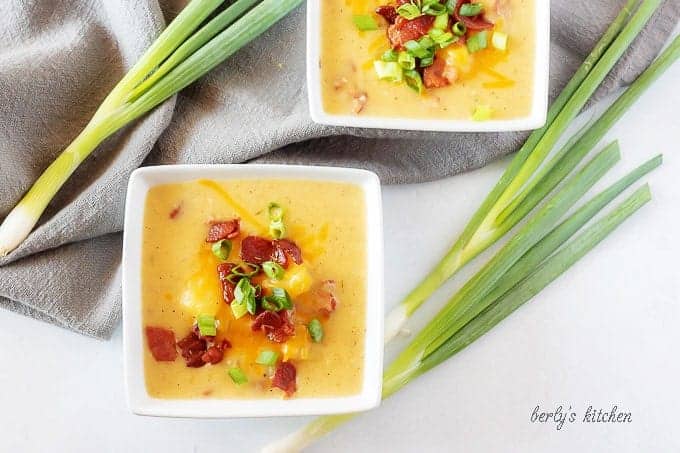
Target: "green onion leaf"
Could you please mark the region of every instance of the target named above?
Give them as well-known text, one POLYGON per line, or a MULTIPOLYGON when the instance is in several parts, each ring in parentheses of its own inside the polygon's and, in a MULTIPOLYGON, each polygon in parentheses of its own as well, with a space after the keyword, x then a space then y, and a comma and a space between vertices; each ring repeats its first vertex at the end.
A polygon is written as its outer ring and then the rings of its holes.
POLYGON ((228 259, 232 249, 232 241, 225 239, 215 242, 212 246, 212 253, 219 259, 224 261, 228 259))
POLYGON ((251 284, 249 278, 242 278, 236 286, 234 290, 234 300, 231 305, 233 314, 237 319, 244 315, 247 312, 255 316, 257 306, 256 303, 256 290, 251 284), (239 306, 238 310, 239 316, 234 311, 234 306, 235 304, 239 306), (245 307, 245 313, 243 309, 241 306, 245 307))
POLYGON ((398 58, 398 52, 393 49, 390 49, 383 53, 382 57, 381 55, 381 60, 385 62, 396 62, 398 58))
POLYGON ((422 58, 420 61, 419 67, 424 68, 432 65, 434 61, 434 57, 425 57, 427 58, 422 58))
POLYGON ((242 369, 237 367, 236 367, 229 369, 228 373, 234 383, 238 385, 242 385, 247 383, 248 379, 246 375, 242 369))
POLYGON ((415 70, 405 70, 404 73, 404 80, 408 86, 419 94, 422 94, 424 89, 423 81, 419 72, 415 70))
POLYGON ((468 16, 466 17, 475 16, 481 14, 483 10, 483 5, 480 3, 468 3, 461 5, 459 11, 459 15, 462 16, 468 16))
POLYGON ((469 52, 473 53, 487 48, 488 35, 488 31, 482 31, 475 34, 470 37, 467 41, 467 47, 469 52))
POLYGON ((461 37, 465 35, 467 31, 467 27, 461 22, 457 22, 452 26, 452 30, 455 35, 461 37))
POLYGON ((286 229, 283 222, 283 218, 285 213, 284 210, 278 203, 273 202, 269 204, 268 209, 269 218, 270 222, 269 227, 269 234, 276 239, 284 238, 286 234, 286 229))
POLYGON ((308 324, 307 328, 311 338, 316 343, 322 342, 324 335, 323 327, 318 319, 314 319, 308 324))
POLYGON ((448 14, 444 14, 436 16, 433 27, 436 29, 442 30, 446 30, 448 28, 449 18, 448 14))
POLYGON ((408 41, 404 44, 406 51, 416 58, 423 58, 432 57, 434 54, 434 41, 428 36, 424 36, 421 40, 417 41, 414 40, 408 41))
POLYGON ((293 308, 293 302, 288 294, 285 289, 279 288, 272 288, 272 294, 263 298, 262 306, 265 310, 277 312, 283 310, 288 310, 293 308))
POLYGON ((245 315, 248 312, 247 307, 245 300, 238 302, 234 300, 230 305, 234 319, 239 319, 245 315))
POLYGON ((283 278, 285 271, 283 267, 277 263, 272 261, 268 261, 262 264, 262 268, 267 277, 273 280, 280 280, 283 278))
POLYGON ((412 3, 406 3, 397 8, 397 13, 402 17, 408 20, 412 20, 422 15, 419 7, 412 3))
POLYGON ((452 15, 454 14, 457 3, 457 0, 447 0, 445 4, 448 14, 452 15))
POLYGON ((270 221, 279 221, 283 219, 285 212, 281 205, 275 202, 271 202, 268 206, 268 214, 270 221))
POLYGON ((431 2, 424 5, 422 10, 423 14, 434 16, 447 16, 447 9, 445 5, 440 3, 438 2, 431 2))
POLYGON ((278 360, 278 355, 275 351, 267 350, 262 350, 259 354, 256 360, 257 364, 268 366, 272 366, 276 364, 278 360))
POLYGON ((378 30, 378 24, 372 16, 368 15, 354 15, 352 18, 354 25, 361 31, 371 31, 378 30))
POLYGON ((199 331, 202 336, 214 336, 217 334, 216 321, 215 317, 211 315, 202 314, 197 316, 196 320, 199 331))
POLYGON ((404 69, 409 70, 415 69, 416 63, 416 58, 407 52, 403 51, 398 53, 398 62, 400 66, 404 69))
POLYGON ((256 275, 260 272, 260 266, 256 264, 248 263, 240 263, 232 269, 231 274, 238 277, 243 277, 250 278, 256 275))
POLYGON ((439 29, 434 28, 428 33, 433 42, 441 48, 444 48, 448 46, 459 39, 459 38, 455 36, 449 32, 445 32, 439 29))
POLYGON ((398 82, 402 81, 402 69, 399 63, 395 62, 387 62, 376 60, 374 63, 374 69, 379 80, 383 80, 391 82, 398 82))

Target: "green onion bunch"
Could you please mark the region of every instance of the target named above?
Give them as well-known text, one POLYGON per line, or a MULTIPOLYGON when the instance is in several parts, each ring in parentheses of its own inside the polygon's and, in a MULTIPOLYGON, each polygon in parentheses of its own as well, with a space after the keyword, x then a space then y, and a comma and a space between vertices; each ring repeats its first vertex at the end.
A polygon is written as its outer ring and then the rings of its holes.
MULTIPOLYGON (((562 274, 651 199, 650 189, 645 183, 607 211, 603 212, 620 194, 662 163, 661 156, 653 157, 587 201, 579 203, 585 195, 621 158, 618 142, 611 142, 576 171, 579 165, 613 125, 657 78, 680 57, 680 37, 676 38, 656 60, 600 117, 551 155, 550 151, 611 69, 660 5, 661 0, 629 0, 550 109, 546 126, 532 133, 444 258, 387 318, 386 342, 398 334, 407 319, 448 279, 471 260, 497 241, 523 220, 517 231, 502 247, 448 302, 386 369, 383 378, 383 399, 391 396, 411 381, 454 355, 490 330, 562 274)), ((297 452, 358 414, 320 417, 300 430, 265 448, 267 452, 297 452)))
POLYGON ((0 225, 0 256, 6 255, 23 242, 38 221, 48 204, 70 176, 102 141, 126 125, 142 116, 205 74, 268 29, 300 4, 303 0, 237 0, 224 9, 220 8, 226 0, 192 0, 160 35, 104 100, 89 123, 75 139, 43 173, 0 225))

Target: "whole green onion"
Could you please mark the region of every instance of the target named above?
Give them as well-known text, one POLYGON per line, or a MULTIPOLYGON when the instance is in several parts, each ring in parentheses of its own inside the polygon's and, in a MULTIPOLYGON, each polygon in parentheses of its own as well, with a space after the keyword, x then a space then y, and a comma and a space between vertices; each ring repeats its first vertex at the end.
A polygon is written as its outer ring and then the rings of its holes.
MULTIPOLYGON (((102 141, 126 125, 140 117, 207 73, 245 45, 261 34, 299 5, 303 0, 263 0, 226 28, 217 33, 218 25, 231 23, 234 18, 225 12, 221 22, 212 21, 199 30, 197 39, 186 41, 214 11, 222 4, 225 0, 193 0, 188 4, 115 87, 102 103, 86 127, 43 173, 0 225, 0 256, 6 255, 25 240, 56 193, 80 165, 102 141), (143 85, 143 92, 134 90, 148 78, 152 76, 157 69, 165 73, 150 86, 143 85)), ((232 7, 232 12, 246 9, 252 4, 250 0, 237 0, 232 7)))

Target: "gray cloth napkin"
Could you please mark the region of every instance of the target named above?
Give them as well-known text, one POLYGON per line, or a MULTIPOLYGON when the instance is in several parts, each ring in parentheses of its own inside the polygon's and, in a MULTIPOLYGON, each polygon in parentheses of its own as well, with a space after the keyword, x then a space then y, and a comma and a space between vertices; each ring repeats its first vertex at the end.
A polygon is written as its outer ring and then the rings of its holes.
MULTIPOLYGON (((431 180, 475 168, 516 149, 526 134, 444 134, 331 128, 313 124, 308 116, 304 70, 304 6, 220 67, 141 120, 107 140, 74 175, 47 210, 38 227, 21 247, 0 261, 0 306, 94 337, 109 338, 120 317, 120 262, 125 188, 130 173, 141 164, 222 163, 253 161, 338 165, 369 168, 379 173, 385 184, 431 180)), ((3 0, 0 4, 0 218, 5 216, 40 173, 86 124, 101 100, 161 30, 166 19, 172 19, 184 1, 130 0, 3 0)), ((552 1, 551 96, 555 96, 619 10, 625 0, 556 0, 552 1)), ((649 64, 673 29, 680 14, 680 1, 669 0, 595 95, 597 99, 632 81, 649 64)))

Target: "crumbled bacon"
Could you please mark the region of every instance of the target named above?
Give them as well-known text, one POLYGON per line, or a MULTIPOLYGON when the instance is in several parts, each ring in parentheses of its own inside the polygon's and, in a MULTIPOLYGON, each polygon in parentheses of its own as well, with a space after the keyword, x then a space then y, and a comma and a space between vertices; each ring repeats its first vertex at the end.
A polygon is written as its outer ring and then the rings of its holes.
POLYGON ((169 214, 169 218, 171 219, 175 219, 181 214, 182 210, 182 203, 180 203, 174 208, 173 208, 169 214))
POLYGON ((237 237, 240 233, 240 219, 233 219, 227 221, 211 222, 209 230, 207 235, 206 242, 216 242, 225 239, 232 239, 237 237))
POLYGON ((232 263, 220 263, 217 267, 220 282, 222 289, 222 293, 223 301, 228 304, 231 304, 234 299, 234 292, 236 284, 228 280, 228 278, 231 272, 236 265, 232 263))
POLYGON ((271 240, 255 236, 247 236, 242 242, 240 256, 243 261, 254 264, 262 264, 263 262, 271 260, 274 248, 271 240))
POLYGON ((387 5, 383 5, 376 8, 375 13, 383 17, 389 24, 394 24, 396 19, 399 15, 396 10, 394 6, 387 5))
POLYGON ((332 312, 336 310, 338 304, 338 300, 336 294, 336 282, 333 280, 325 280, 322 284, 319 290, 319 296, 321 305, 322 305, 319 311, 325 318, 329 318, 332 312))
POLYGON ((417 40, 427 34, 434 24, 435 16, 425 15, 424 16, 420 16, 412 20, 408 20, 400 16, 396 18, 395 23, 389 26, 388 31, 388 38, 393 48, 399 50, 403 49, 403 45, 407 42, 413 40, 417 40))
POLYGON ((439 88, 447 86, 454 82, 455 82, 457 76, 455 68, 450 68, 447 63, 445 58, 438 55, 434 57, 434 63, 430 66, 425 68, 423 74, 423 82, 426 88, 439 88))
POLYGON ((297 265, 302 264, 303 260, 301 251, 295 242, 287 239, 273 240, 273 251, 271 259, 281 265, 282 267, 287 268, 289 264, 288 261, 289 256, 297 265))
POLYGON ((226 349, 231 348, 231 344, 227 340, 223 340, 222 343, 208 347, 207 351, 200 357, 204 363, 209 363, 214 365, 220 363, 223 359, 226 349))
POLYGON ((280 389, 284 391, 288 397, 292 396, 296 391, 296 376, 297 374, 295 366, 289 362, 282 362, 277 367, 274 375, 272 379, 272 386, 280 389))
POLYGON ((175 360, 177 356, 177 352, 175 346, 175 336, 173 331, 171 330, 159 327, 147 326, 145 330, 148 345, 153 357, 157 361, 165 361, 170 362, 175 360))
POLYGON ((203 355, 208 349, 207 341, 198 337, 195 332, 192 331, 184 338, 177 343, 182 355, 188 367, 197 368, 204 366, 206 362, 202 360, 203 355))
POLYGON ((290 337, 295 335, 295 327, 287 311, 277 312, 266 311, 259 314, 256 318, 251 327, 253 331, 257 331, 262 330, 269 340, 278 343, 284 343, 290 337))
POLYGON ((465 25, 468 30, 473 31, 477 31, 482 30, 489 29, 493 28, 494 24, 488 21, 484 18, 482 14, 475 16, 462 16, 458 13, 462 5, 467 3, 471 3, 471 0, 458 0, 456 7, 454 11, 454 17, 465 25))

